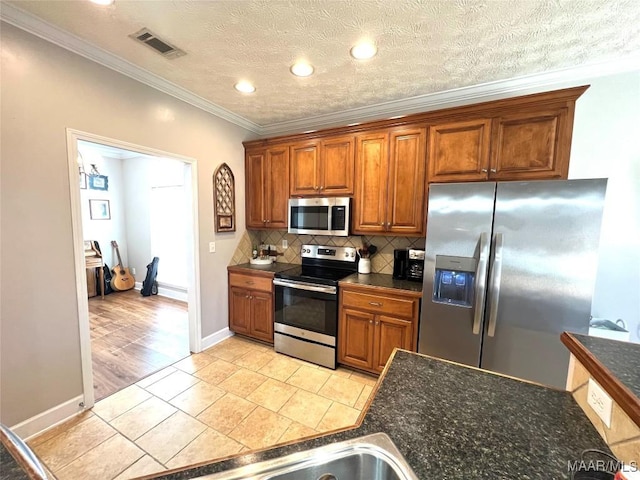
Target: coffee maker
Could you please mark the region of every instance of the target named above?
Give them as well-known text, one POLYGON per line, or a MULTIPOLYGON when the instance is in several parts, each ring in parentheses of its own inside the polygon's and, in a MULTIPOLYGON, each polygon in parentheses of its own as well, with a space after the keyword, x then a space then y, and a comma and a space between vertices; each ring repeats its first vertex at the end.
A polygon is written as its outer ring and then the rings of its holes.
POLYGON ((408 249, 407 260, 406 278, 411 281, 422 282, 423 278, 425 251, 424 249, 408 249))
POLYGON ((395 249, 394 252, 393 279, 406 279, 407 275, 408 249, 395 249))

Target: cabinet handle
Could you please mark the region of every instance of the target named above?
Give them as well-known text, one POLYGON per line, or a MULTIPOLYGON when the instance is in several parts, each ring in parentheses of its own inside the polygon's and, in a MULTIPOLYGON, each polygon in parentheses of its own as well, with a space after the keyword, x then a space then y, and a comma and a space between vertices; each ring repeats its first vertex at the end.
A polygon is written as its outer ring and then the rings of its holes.
POLYGON ((496 173, 498 171, 494 168, 492 168, 491 171, 492 173, 496 173))
POLYGON ((249 295, 245 295, 245 298, 249 299, 250 298, 249 295))
POLYGON ((323 190, 324 188, 324 186, 320 186, 320 190, 323 190))
POLYGON ((375 324, 377 327, 379 325, 379 321, 376 321, 375 324))
POLYGON ((266 223, 267 221, 268 220, 263 220, 263 223, 266 223))
POLYGON ((246 281, 245 284, 248 285, 253 285, 254 283, 254 281, 250 280, 248 281, 246 281))
POLYGON ((483 173, 487 173, 488 170, 485 168, 484 168, 480 171, 483 173))
POLYGON ((266 220, 266 223, 270 223, 270 220, 266 220))
POLYGON ((319 190, 319 187, 318 186, 314 186, 314 190, 317 190, 315 191, 319 190))
POLYGON ((383 306, 383 303, 379 302, 369 302, 370 305, 379 307, 383 306))
POLYGON ((373 320, 369 320, 369 324, 373 324, 373 320))

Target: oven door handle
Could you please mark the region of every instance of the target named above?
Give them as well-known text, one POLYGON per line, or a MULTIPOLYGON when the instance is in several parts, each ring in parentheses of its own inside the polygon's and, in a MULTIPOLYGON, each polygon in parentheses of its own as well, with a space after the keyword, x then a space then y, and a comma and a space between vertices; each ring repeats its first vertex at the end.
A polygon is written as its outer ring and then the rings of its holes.
POLYGON ((290 281, 279 279, 274 279, 272 283, 276 286, 280 286, 288 288, 317 292, 336 295, 338 289, 334 286, 324 286, 307 283, 290 281))

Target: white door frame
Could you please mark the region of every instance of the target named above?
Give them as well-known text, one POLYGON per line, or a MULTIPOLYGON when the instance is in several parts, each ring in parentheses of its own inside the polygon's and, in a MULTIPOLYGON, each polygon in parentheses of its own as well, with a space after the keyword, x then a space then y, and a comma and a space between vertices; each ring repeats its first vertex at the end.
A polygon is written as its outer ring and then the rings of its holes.
POLYGON ((185 163, 191 168, 191 183, 187 185, 190 189, 192 206, 190 214, 192 228, 188 251, 188 300, 189 346, 190 351, 196 353, 201 351, 201 319, 200 296, 198 204, 198 179, 196 159, 97 135, 73 129, 67 127, 68 174, 69 172, 72 227, 76 281, 76 289, 78 312, 84 403, 84 408, 91 408, 95 402, 93 384, 93 378, 86 275, 86 269, 84 255, 80 190, 78 184, 78 141, 81 140, 148 155, 175 159, 185 163))

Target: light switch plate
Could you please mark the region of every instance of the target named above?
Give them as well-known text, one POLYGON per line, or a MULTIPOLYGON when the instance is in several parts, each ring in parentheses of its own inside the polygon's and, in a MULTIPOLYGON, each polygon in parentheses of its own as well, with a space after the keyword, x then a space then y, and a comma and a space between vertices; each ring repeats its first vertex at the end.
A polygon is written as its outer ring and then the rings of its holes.
POLYGON ((284 239, 282 241, 282 247, 283 249, 287 249, 288 247, 288 240, 284 239))
POLYGON ((209 242, 209 253, 215 253, 216 249, 215 242, 209 242))
POLYGON ((590 377, 588 384, 587 399, 588 403, 608 428, 611 426, 612 404, 612 398, 604 391, 605 390, 590 377))

